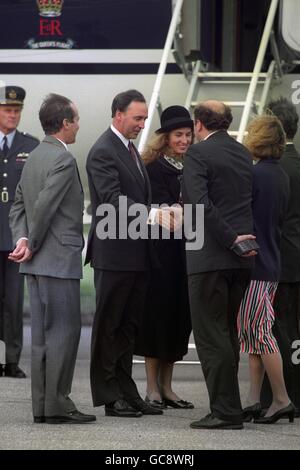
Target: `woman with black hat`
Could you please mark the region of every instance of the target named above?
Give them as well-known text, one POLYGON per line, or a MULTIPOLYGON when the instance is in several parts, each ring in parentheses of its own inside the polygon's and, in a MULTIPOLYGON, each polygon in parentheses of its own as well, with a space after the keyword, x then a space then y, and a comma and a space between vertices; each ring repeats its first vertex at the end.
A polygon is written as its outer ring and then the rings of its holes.
MULTIPOLYGON (((181 399, 172 389, 172 379, 174 362, 179 361, 187 353, 189 337, 191 332, 191 325, 185 264, 184 241, 171 236, 170 239, 161 239, 154 241, 161 268, 152 272, 151 281, 146 309, 138 336, 135 353, 139 355, 145 356, 145 362, 147 381, 146 401, 159 408, 164 408, 168 406, 175 408, 194 408, 193 404, 181 399)), ((152 203, 157 204, 165 204, 169 206, 181 202, 181 180, 183 168, 183 158, 186 151, 193 139, 193 123, 187 110, 181 106, 170 106, 164 110, 161 116, 161 127, 157 131, 142 155, 147 167, 152 189, 152 203)))

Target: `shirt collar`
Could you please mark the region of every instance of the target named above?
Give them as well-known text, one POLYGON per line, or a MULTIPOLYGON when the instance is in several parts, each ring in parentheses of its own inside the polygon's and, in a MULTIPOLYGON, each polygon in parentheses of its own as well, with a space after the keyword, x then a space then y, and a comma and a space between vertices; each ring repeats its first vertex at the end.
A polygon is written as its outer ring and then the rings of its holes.
POLYGON ((66 143, 59 139, 60 138, 55 137, 58 141, 62 143, 66 150, 68 150, 68 148, 66 144, 66 143))
POLYGON ((219 130, 215 130, 211 132, 201 141, 205 141, 206 140, 214 134, 218 132, 219 132, 219 130))
POLYGON ((3 139, 5 135, 6 135, 7 139, 7 144, 10 149, 12 145, 12 143, 16 133, 16 129, 11 132, 11 133, 8 134, 4 134, 1 130, 0 133, 0 141, 1 149, 3 146, 3 139))
POLYGON ((110 129, 111 127, 112 132, 119 137, 119 138, 123 143, 126 147, 128 149, 129 140, 122 134, 111 124, 110 129))

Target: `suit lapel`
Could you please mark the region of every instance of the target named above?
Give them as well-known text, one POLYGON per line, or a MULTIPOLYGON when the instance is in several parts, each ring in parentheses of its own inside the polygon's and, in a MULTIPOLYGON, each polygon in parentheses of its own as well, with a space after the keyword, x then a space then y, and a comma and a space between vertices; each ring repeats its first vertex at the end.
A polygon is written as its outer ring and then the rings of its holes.
POLYGON ((77 174, 79 183, 81 190, 82 194, 84 192, 83 189, 83 188, 80 175, 76 159, 75 158, 75 162, 77 174))
POLYGON ((147 190, 148 194, 149 192, 148 185, 149 179, 145 177, 146 172, 144 167, 144 163, 143 163, 137 150, 135 146, 134 146, 137 157, 139 160, 140 166, 143 173, 143 177, 141 174, 136 163, 133 159, 129 151, 122 142, 117 135, 115 135, 109 128, 113 142, 117 149, 118 154, 121 159, 125 164, 128 170, 133 174, 143 191, 147 190))

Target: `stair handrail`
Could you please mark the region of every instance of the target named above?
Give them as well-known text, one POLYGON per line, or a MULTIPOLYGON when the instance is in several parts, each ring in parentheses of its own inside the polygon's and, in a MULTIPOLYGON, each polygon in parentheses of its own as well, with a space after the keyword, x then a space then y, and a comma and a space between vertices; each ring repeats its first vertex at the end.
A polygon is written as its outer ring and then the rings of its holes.
POLYGON ((252 105, 258 81, 266 51, 268 43, 269 42, 278 5, 280 0, 272 0, 271 3, 268 14, 263 33, 255 64, 253 71, 253 73, 249 87, 245 104, 239 128, 237 139, 239 142, 243 142, 243 137, 247 126, 249 117, 251 112, 252 105))
POLYGON ((159 97, 159 94, 163 77, 164 77, 169 55, 171 50, 175 35, 177 26, 181 11, 184 0, 177 0, 173 11, 172 18, 170 24, 161 59, 155 82, 152 93, 148 109, 148 117, 141 135, 138 148, 140 153, 142 151, 147 140, 149 133, 152 121, 155 111, 159 97))
POLYGON ((260 103, 258 107, 258 115, 260 115, 263 113, 267 100, 274 73, 276 63, 275 60, 272 60, 269 66, 268 70, 267 75, 260 99, 260 103))

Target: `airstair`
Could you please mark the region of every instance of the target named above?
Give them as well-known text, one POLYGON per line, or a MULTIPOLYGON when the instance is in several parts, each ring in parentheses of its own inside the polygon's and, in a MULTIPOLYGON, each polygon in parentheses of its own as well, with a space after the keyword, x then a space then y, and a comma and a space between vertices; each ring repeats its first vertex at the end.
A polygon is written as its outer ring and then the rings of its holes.
MULTIPOLYGON (((184 106, 192 113, 194 108, 198 102, 210 99, 216 99, 222 101, 232 109, 233 121, 229 133, 237 138, 241 141, 243 136, 244 129, 239 133, 240 126, 247 102, 247 95, 253 75, 253 73, 241 72, 211 72, 201 71, 201 64, 200 61, 195 66, 194 76, 192 77, 184 106)), ((275 74, 275 61, 272 61, 267 72, 259 72, 254 93, 249 104, 248 117, 262 113, 264 109, 271 84, 277 77, 275 74)))
POLYGON ((181 14, 184 2, 189 0, 177 0, 174 4, 173 14, 162 58, 156 79, 149 107, 149 117, 140 139, 139 149, 142 150, 148 137, 153 116, 157 109, 161 112, 160 96, 160 89, 165 70, 171 49, 176 60, 188 82, 188 90, 184 106, 192 112, 198 102, 208 99, 218 99, 231 107, 234 117, 230 132, 238 141, 242 142, 250 116, 261 114, 265 108, 271 87, 274 83, 280 81, 283 75, 282 62, 280 58, 273 29, 275 17, 280 0, 271 0, 270 6, 255 63, 253 70, 248 72, 233 72, 211 71, 208 64, 200 60, 187 64, 180 46, 182 34, 180 30, 181 14), (267 71, 262 71, 268 45, 269 43, 273 58, 269 64, 267 71))

